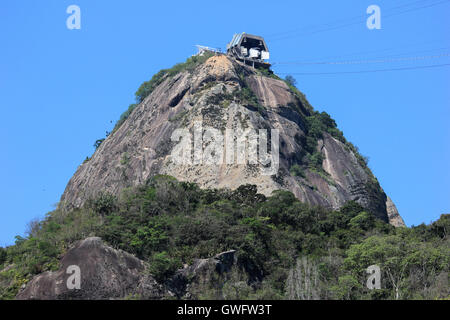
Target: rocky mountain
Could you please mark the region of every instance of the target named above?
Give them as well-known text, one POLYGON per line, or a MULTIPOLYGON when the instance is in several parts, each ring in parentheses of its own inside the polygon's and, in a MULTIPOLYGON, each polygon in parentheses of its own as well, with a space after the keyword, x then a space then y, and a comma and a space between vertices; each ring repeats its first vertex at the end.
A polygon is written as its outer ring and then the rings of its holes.
POLYGON ((250 68, 227 55, 207 55, 190 57, 186 62, 161 71, 139 88, 136 94, 138 103, 130 106, 107 137, 96 142, 96 152, 82 163, 67 185, 58 207, 42 220, 30 223, 27 237, 17 236, 14 245, 0 249, 0 299, 354 299, 448 299, 450 293, 448 283, 450 259, 448 235, 450 216, 446 214, 431 224, 408 228, 397 228, 405 225, 394 203, 385 193, 355 146, 346 140, 333 119, 325 112, 317 113, 289 78, 282 80, 269 70, 250 68), (367 266, 380 266, 381 290, 371 290, 367 285, 367 266))
MULTIPOLYGON (((254 184, 258 186, 258 192, 267 195, 278 189, 289 190, 303 202, 336 210, 349 200, 355 200, 379 218, 396 226, 404 226, 403 222, 393 202, 384 192, 368 167, 365 160, 351 143, 347 142, 335 123, 327 114, 314 111, 303 94, 291 84, 279 78, 269 71, 251 68, 225 55, 215 55, 208 58, 194 57, 173 69, 163 70, 141 88, 140 103, 132 108, 131 112, 100 145, 92 157, 81 165, 69 182, 61 198, 60 207, 66 209, 79 208, 88 200, 104 192, 119 196, 124 188, 141 184, 156 174, 169 174, 181 181, 194 182, 204 188, 227 188, 234 189, 244 184, 254 184), (200 133, 211 127, 227 139, 226 131, 245 132, 267 130, 270 139, 271 130, 279 130, 279 166, 272 174, 261 174, 261 164, 218 161, 209 162, 195 161, 196 149, 193 155, 194 161, 179 164, 173 159, 178 141, 172 138, 177 129, 184 128, 184 133, 193 135, 200 123, 200 133)), ((215 141, 203 138, 199 152, 207 149, 215 141)))

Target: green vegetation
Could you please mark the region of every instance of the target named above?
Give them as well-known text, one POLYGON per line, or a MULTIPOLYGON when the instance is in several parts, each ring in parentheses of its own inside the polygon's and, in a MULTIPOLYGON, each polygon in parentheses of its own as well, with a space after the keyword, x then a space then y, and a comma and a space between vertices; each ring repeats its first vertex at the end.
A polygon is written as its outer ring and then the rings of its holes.
MULTIPOLYGON (((322 208, 309 206, 298 201, 292 193, 278 190, 269 198, 256 193, 256 186, 246 185, 234 190, 202 190, 195 184, 177 181, 170 176, 156 176, 141 186, 124 190, 120 198, 104 193, 89 201, 83 208, 69 212, 53 211, 42 221, 35 224, 28 238, 17 237, 16 244, 0 250, 0 299, 13 298, 20 287, 38 273, 48 270, 56 270, 61 256, 74 241, 91 236, 99 236, 112 246, 127 251, 150 263, 149 271, 160 281, 170 278, 182 264, 191 264, 195 258, 207 258, 231 249, 237 250, 239 271, 234 272, 222 289, 228 298, 304 299, 311 298, 336 299, 432 299, 449 298, 448 277, 450 258, 448 231, 450 227, 450 215, 443 215, 436 223, 409 228, 395 228, 377 219, 355 202, 350 202, 338 211, 328 211, 322 208), (381 268, 382 289, 370 291, 366 287, 366 268, 374 263, 381 268)), ((202 289, 201 298, 215 298, 214 282, 202 289)))
POLYGON ((124 152, 121 157, 120 164, 124 166, 126 166, 129 162, 130 161, 130 157, 128 153, 129 152, 124 152))
POLYGON ((142 102, 146 97, 152 93, 154 89, 166 79, 172 77, 178 73, 185 71, 192 71, 199 65, 205 62, 209 58, 215 54, 208 52, 201 56, 193 56, 189 58, 183 63, 179 63, 169 69, 165 69, 161 70, 156 74, 150 80, 143 83, 139 88, 135 94, 138 103, 142 102))
POLYGON ((258 73, 264 76, 279 80, 283 80, 277 76, 271 69, 263 68, 264 67, 260 67, 256 69, 258 73))
MULTIPOLYGON (((231 103, 233 101, 235 101, 239 89, 236 89, 234 92, 230 93, 224 90, 225 91, 208 96, 205 102, 210 105, 219 105, 223 107, 224 108, 228 107, 231 103)), ((204 86, 207 87, 208 85, 204 86)), ((226 89, 225 87, 222 88, 226 89)))
POLYGON ((162 69, 164 70, 161 70, 153 76, 150 80, 143 83, 141 85, 138 89, 135 94, 136 100, 138 103, 142 102, 145 98, 151 94, 155 88, 165 80, 168 75, 168 71, 166 69, 162 69))
MULTIPOLYGON (((246 80, 246 76, 245 71, 241 69, 237 71, 239 76, 240 80, 241 89, 233 91, 234 99, 239 103, 248 108, 255 109, 259 112, 261 116, 265 117, 267 113, 264 107, 260 103, 258 98, 252 90, 246 80)), ((271 77, 276 77, 271 70, 263 69, 259 69, 259 72, 268 72, 274 76, 271 77)))
POLYGON ((264 107, 260 104, 258 99, 254 92, 249 88, 247 83, 245 82, 245 78, 241 77, 241 89, 235 89, 232 93, 227 92, 225 87, 223 87, 224 91, 210 96, 209 96, 206 101, 208 104, 215 105, 219 105, 223 107, 223 108, 227 108, 232 102, 236 102, 248 108, 254 109, 258 111, 262 116, 266 116, 266 111, 264 107))
POLYGON ((326 132, 338 140, 346 144, 347 144, 342 132, 337 127, 336 122, 332 119, 328 113, 315 111, 308 101, 303 93, 296 88, 296 79, 290 75, 287 75, 284 80, 290 89, 292 93, 296 96, 302 107, 301 109, 295 104, 291 104, 290 107, 297 111, 301 116, 305 124, 305 137, 297 137, 298 143, 303 146, 303 151, 298 155, 297 162, 293 165, 298 165, 302 167, 307 167, 316 172, 325 174, 322 167, 323 156, 319 150, 317 150, 318 141, 323 138, 323 134, 326 132))
POLYGON ((290 167, 290 171, 291 175, 295 176, 304 177, 305 177, 305 175, 302 169, 298 164, 295 164, 290 167))
POLYGON ((285 82, 289 85, 295 87, 296 85, 296 81, 294 77, 290 75, 287 75, 285 78, 285 82))
POLYGON ((165 80, 172 77, 178 73, 183 71, 187 71, 191 72, 199 65, 203 63, 214 54, 208 52, 201 56, 193 56, 189 58, 183 63, 179 63, 171 68, 161 70, 152 77, 149 81, 144 81, 135 93, 136 103, 130 105, 126 111, 122 114, 117 122, 114 127, 113 132, 117 130, 130 115, 135 108, 148 96, 153 92, 155 88, 159 85, 165 80))
POLYGON ((130 104, 127 110, 123 113, 122 114, 119 119, 115 125, 115 126, 112 132, 115 132, 125 121, 130 115, 132 112, 137 106, 137 104, 130 104))
POLYGON ((93 146, 94 146, 95 150, 97 150, 103 142, 105 139, 106 138, 104 138, 96 140, 93 146))
MULTIPOLYGON (((293 84, 292 80, 288 80, 284 79, 285 83, 287 84, 289 88, 294 94, 300 102, 303 107, 307 113, 311 113, 314 112, 314 108, 310 105, 309 101, 307 100, 305 95, 293 84)), ((289 79, 290 79, 288 75, 286 78, 289 79)))
POLYGON ((166 251, 156 253, 151 257, 150 262, 150 267, 149 272, 154 276, 156 280, 161 281, 165 281, 168 277, 172 276, 175 272, 177 270, 182 266, 179 259, 171 257, 166 251))
POLYGON ((258 107, 259 103, 258 99, 254 93, 249 87, 245 86, 240 90, 237 90, 235 94, 238 101, 244 105, 250 106, 253 107, 258 107))
POLYGON ((297 141, 303 148, 297 159, 298 163, 292 164, 302 167, 307 167, 314 171, 323 172, 322 164, 323 160, 323 156, 320 150, 317 150, 318 141, 323 138, 323 133, 327 132, 341 141, 345 141, 345 140, 341 131, 337 129, 335 121, 325 112, 320 113, 315 111, 308 116, 304 116, 305 124, 305 135, 296 137, 297 141))
POLYGON ((357 147, 345 139, 342 131, 337 128, 336 122, 332 119, 328 113, 315 111, 306 98, 304 94, 295 87, 296 81, 294 77, 287 75, 284 80, 290 89, 298 99, 304 109, 299 109, 294 103, 290 106, 301 115, 305 122, 305 137, 298 137, 299 142, 304 148, 302 152, 298 157, 297 162, 293 165, 299 165, 302 167, 306 167, 321 174, 326 174, 323 170, 322 165, 323 157, 320 151, 317 150, 318 141, 323 138, 323 133, 327 133, 344 144, 346 148, 354 154, 357 159, 359 164, 376 184, 379 184, 368 166, 369 158, 361 155, 357 147))

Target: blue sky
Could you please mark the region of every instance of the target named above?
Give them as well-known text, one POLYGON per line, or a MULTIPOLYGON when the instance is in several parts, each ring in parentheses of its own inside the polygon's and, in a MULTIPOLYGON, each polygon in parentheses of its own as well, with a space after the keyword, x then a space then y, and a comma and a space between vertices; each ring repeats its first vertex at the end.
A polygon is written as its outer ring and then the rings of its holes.
POLYGON ((26 223, 34 218, 42 218, 58 202, 66 184, 84 158, 92 154, 94 140, 104 137, 130 103, 134 103, 134 93, 141 83, 161 69, 182 61, 195 52, 194 44, 224 48, 235 32, 248 32, 266 37, 275 71, 283 75, 290 73, 295 76, 298 86, 316 109, 328 112, 337 122, 347 139, 359 147, 362 154, 370 158, 369 164, 386 192, 396 204, 407 225, 429 223, 450 210, 450 145, 450 113, 450 66, 398 71, 350 74, 341 72, 418 67, 450 63, 449 19, 450 1, 429 0, 391 1, 384 0, 310 1, 279 1, 256 4, 239 1, 102 1, 73 0, 32 1, 2 0, 0 4, 0 102, 2 117, 0 132, 4 142, 0 159, 0 246, 13 244, 15 235, 24 234, 26 223), (66 8, 73 3, 81 8, 81 30, 69 30, 66 26, 66 8), (381 30, 369 30, 366 26, 366 8, 373 3, 381 8, 381 30), (307 62, 328 62, 351 61, 346 64, 281 64, 285 62, 307 62), (374 63, 358 63, 369 59, 374 63))

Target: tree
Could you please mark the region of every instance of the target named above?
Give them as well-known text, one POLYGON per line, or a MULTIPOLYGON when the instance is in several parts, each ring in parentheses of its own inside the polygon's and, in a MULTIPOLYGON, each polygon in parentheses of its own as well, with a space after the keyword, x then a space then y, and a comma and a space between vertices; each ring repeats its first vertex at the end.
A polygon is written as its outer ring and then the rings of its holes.
POLYGON ((304 255, 301 259, 297 259, 296 266, 290 270, 286 283, 286 294, 288 299, 295 300, 316 300, 320 299, 319 282, 319 273, 317 265, 315 262, 305 256, 304 255))
POLYGON ((333 286, 329 289, 334 293, 335 297, 341 300, 348 300, 357 298, 359 297, 355 295, 355 291, 356 291, 362 287, 361 285, 356 278, 351 275, 345 275, 338 278, 338 284, 334 286, 333 286))
POLYGON ((7 258, 7 254, 6 250, 2 247, 0 247, 0 267, 5 262, 7 258))
POLYGON ((401 298, 401 290, 405 284, 408 262, 404 259, 410 250, 409 244, 402 239, 400 235, 391 235, 389 236, 373 236, 368 238, 361 243, 351 246, 347 253, 347 257, 343 263, 352 274, 356 277, 364 281, 365 273, 366 268, 372 265, 378 265, 381 269, 383 274, 382 281, 385 285, 389 285, 394 291, 395 300, 401 298))
POLYGON ((39 218, 35 218, 28 222, 28 223, 26 227, 26 233, 29 238, 36 237, 41 227, 41 223, 39 218))
POLYGON ((103 139, 99 139, 95 141, 94 145, 93 145, 96 150, 98 149, 105 139, 106 138, 101 138, 103 139))
POLYGON ((375 221, 375 217, 371 214, 364 211, 354 217, 350 220, 349 225, 354 228, 359 228, 363 230, 369 230, 374 227, 375 221))
POLYGON ((177 269, 181 266, 181 262, 176 258, 172 257, 165 251, 158 253, 154 254, 150 260, 150 272, 157 280, 161 281, 165 279, 174 274, 177 269))
POLYGON ((102 192, 95 198, 88 199, 87 206, 91 208, 96 212, 103 216, 107 215, 111 213, 116 209, 116 205, 117 199, 114 195, 104 192, 102 192))
POLYGON ((372 236, 366 239, 359 244, 352 245, 347 251, 347 257, 344 262, 345 268, 356 277, 360 278, 362 283, 365 279, 365 269, 369 266, 374 264, 380 267, 382 275, 381 283, 387 289, 391 289, 392 295, 395 299, 412 298, 411 292, 427 291, 427 288, 435 286, 439 275, 443 272, 448 272, 448 267, 450 263, 450 255, 445 243, 438 242, 434 243, 428 242, 424 242, 420 239, 416 238, 410 230, 396 230, 396 234, 372 236))
POLYGON ((297 82, 296 83, 296 79, 291 75, 287 75, 285 78, 285 81, 291 86, 295 87, 297 82))

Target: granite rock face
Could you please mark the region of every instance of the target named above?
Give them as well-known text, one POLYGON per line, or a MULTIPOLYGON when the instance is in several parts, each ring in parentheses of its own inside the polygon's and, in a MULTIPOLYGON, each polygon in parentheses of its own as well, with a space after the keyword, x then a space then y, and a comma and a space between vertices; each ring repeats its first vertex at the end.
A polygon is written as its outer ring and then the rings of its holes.
MULTIPOLYGON (((194 260, 192 264, 177 271, 173 277, 166 284, 171 295, 175 296, 182 299, 198 299, 200 294, 204 293, 205 289, 208 289, 212 287, 222 287, 224 283, 230 279, 232 271, 236 271, 245 277, 248 282, 249 278, 248 275, 239 268, 237 262, 236 250, 230 250, 218 254, 211 258, 194 260)), ((219 292, 217 298, 224 299, 223 293, 219 292)))
POLYGON ((405 224, 396 207, 392 200, 388 197, 387 198, 386 207, 390 224, 396 227, 403 227, 406 225, 405 224))
MULTIPOLYGON (((82 206, 90 197, 95 197, 100 191, 119 195, 124 188, 141 184, 156 174, 168 174, 182 181, 196 182, 201 188, 227 188, 234 189, 244 184, 254 184, 258 186, 258 192, 267 195, 278 189, 290 190, 302 201, 336 210, 348 200, 355 200, 382 220, 397 225, 404 225, 392 202, 386 195, 368 168, 361 165, 353 151, 341 141, 325 132, 316 149, 323 155, 322 172, 305 167, 301 176, 291 174, 290 169, 297 161, 303 149, 306 126, 305 119, 311 112, 284 81, 267 76, 224 55, 212 57, 192 71, 183 71, 173 76, 165 78, 133 111, 126 121, 102 143, 90 160, 82 164, 70 180, 61 198, 60 207, 69 209, 82 206), (171 138, 176 129, 184 128, 194 138, 194 133, 200 122, 203 133, 208 128, 212 128, 223 134, 226 140, 226 131, 240 132, 279 129, 279 167, 275 174, 265 176, 258 165, 246 163, 218 161, 212 164, 194 162, 181 164, 174 162, 173 152, 178 142, 171 138), (258 108, 245 102, 241 93, 250 90, 258 101, 258 108)), ((203 138, 202 146, 205 151, 212 142, 203 138)))
POLYGON ((76 242, 68 251, 60 261, 60 269, 55 272, 45 272, 34 277, 15 297, 19 300, 90 300, 123 299, 137 298, 146 300, 150 299, 179 298, 188 299, 197 298, 204 287, 211 287, 220 276, 223 282, 230 278, 226 276, 237 264, 236 251, 232 250, 218 254, 214 257, 205 259, 196 259, 192 265, 187 265, 182 269, 178 270, 173 277, 164 283, 157 282, 149 272, 149 264, 126 252, 109 247, 99 237, 92 237, 76 242), (80 279, 79 287, 75 286, 73 266, 78 267, 80 279))
POLYGON ((100 238, 92 237, 77 242, 64 256, 60 263, 60 269, 55 272, 46 272, 34 277, 16 297, 20 300, 24 299, 28 300, 87 299, 93 300, 104 299, 121 299, 136 295, 149 299, 159 299, 166 293, 163 287, 145 272, 145 263, 132 255, 120 250, 116 250, 104 244, 100 238), (71 277, 75 275, 73 266, 79 267, 80 283, 79 288, 70 285, 76 284, 71 277))

